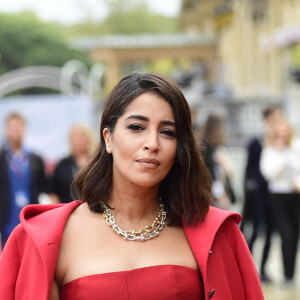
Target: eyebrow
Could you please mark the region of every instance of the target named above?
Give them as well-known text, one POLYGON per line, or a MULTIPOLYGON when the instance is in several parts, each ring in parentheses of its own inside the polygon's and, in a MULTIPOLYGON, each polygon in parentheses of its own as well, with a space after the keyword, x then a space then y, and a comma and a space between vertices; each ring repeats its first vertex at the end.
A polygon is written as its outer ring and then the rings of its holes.
MULTIPOLYGON (((141 115, 132 115, 128 116, 125 120, 132 119, 137 119, 142 121, 146 121, 149 122, 149 118, 141 115)), ((169 125, 175 127, 175 122, 168 120, 163 120, 162 119, 161 124, 165 125, 169 125)))

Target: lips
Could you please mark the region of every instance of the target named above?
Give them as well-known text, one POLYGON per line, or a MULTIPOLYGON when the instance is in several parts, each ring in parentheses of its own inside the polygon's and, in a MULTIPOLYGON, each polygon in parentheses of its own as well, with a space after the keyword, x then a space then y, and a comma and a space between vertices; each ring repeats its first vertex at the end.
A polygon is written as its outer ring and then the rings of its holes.
POLYGON ((159 166, 160 165, 160 161, 156 159, 144 158, 136 160, 136 161, 146 167, 151 168, 155 168, 159 166))

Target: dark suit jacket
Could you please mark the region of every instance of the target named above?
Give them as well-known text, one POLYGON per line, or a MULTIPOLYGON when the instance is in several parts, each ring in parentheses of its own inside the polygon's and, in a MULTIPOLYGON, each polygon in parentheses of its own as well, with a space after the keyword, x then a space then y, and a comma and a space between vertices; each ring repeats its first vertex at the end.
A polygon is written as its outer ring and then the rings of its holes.
POLYGON ((256 138, 251 139, 247 147, 248 155, 246 166, 245 181, 245 186, 246 190, 252 189, 251 188, 251 182, 257 187, 253 186, 253 188, 260 189, 267 189, 267 183, 260 171, 260 167, 259 166, 260 162, 260 158, 262 150, 262 145, 259 137, 254 137, 256 138), (246 187, 248 183, 249 187, 246 187))
MULTIPOLYGON (((73 200, 70 189, 71 188, 71 184, 75 176, 77 175, 79 168, 77 165, 73 156, 69 156, 64 158, 59 162, 54 171, 51 182, 51 193, 55 194, 60 197, 60 202, 65 203, 71 202, 73 200)), ((74 196, 78 197, 78 193, 74 187, 72 187, 72 191, 74 196)))
MULTIPOLYGON (((10 183, 9 178, 8 163, 8 159, 6 151, 3 148, 0 152, 0 231, 2 230, 6 222, 9 211, 9 204, 11 193, 10 183)), ((30 197, 30 204, 37 204, 39 194, 46 191, 46 187, 45 170, 43 161, 41 157, 33 153, 29 153, 30 174, 31 178, 30 197)))

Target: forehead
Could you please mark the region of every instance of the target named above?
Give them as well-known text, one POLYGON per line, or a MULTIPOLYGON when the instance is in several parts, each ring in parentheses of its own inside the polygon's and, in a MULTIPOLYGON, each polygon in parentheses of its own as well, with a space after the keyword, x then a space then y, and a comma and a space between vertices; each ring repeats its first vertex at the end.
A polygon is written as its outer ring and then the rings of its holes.
POLYGON ((24 126, 25 124, 24 120, 16 117, 11 117, 13 118, 8 119, 6 123, 7 126, 16 125, 20 125, 24 126))
POLYGON ((75 127, 77 128, 73 128, 71 131, 71 136, 84 135, 85 135, 85 133, 83 129, 79 128, 75 127))
POLYGON ((163 98, 156 94, 152 93, 145 93, 140 95, 136 98, 129 104, 125 110, 123 115, 125 118, 133 114, 137 114, 145 116, 149 118, 154 117, 171 119, 174 120, 174 115, 173 110, 170 104, 163 98))
POLYGON ((279 130, 289 130, 290 129, 289 125, 285 122, 278 122, 276 128, 279 130))
POLYGON ((282 110, 278 108, 277 108, 273 110, 269 116, 269 118, 279 118, 283 116, 282 110))

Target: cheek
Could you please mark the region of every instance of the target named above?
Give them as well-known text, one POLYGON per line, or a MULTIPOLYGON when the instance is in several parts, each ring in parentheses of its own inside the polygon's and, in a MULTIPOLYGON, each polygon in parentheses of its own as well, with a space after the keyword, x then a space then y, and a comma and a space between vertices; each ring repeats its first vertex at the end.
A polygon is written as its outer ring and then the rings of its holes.
POLYGON ((126 152, 130 146, 129 140, 125 138, 122 139, 122 138, 117 137, 112 140, 112 147, 114 151, 122 152, 126 152))
POLYGON ((169 163, 173 164, 175 160, 177 152, 177 143, 173 144, 175 145, 169 145, 171 146, 166 149, 166 153, 167 153, 169 157, 168 162, 169 160, 169 163))
POLYGON ((117 157, 121 159, 124 158, 124 159, 130 157, 134 152, 136 148, 137 141, 136 139, 132 139, 116 136, 115 137, 112 141, 112 152, 113 156, 117 157))

